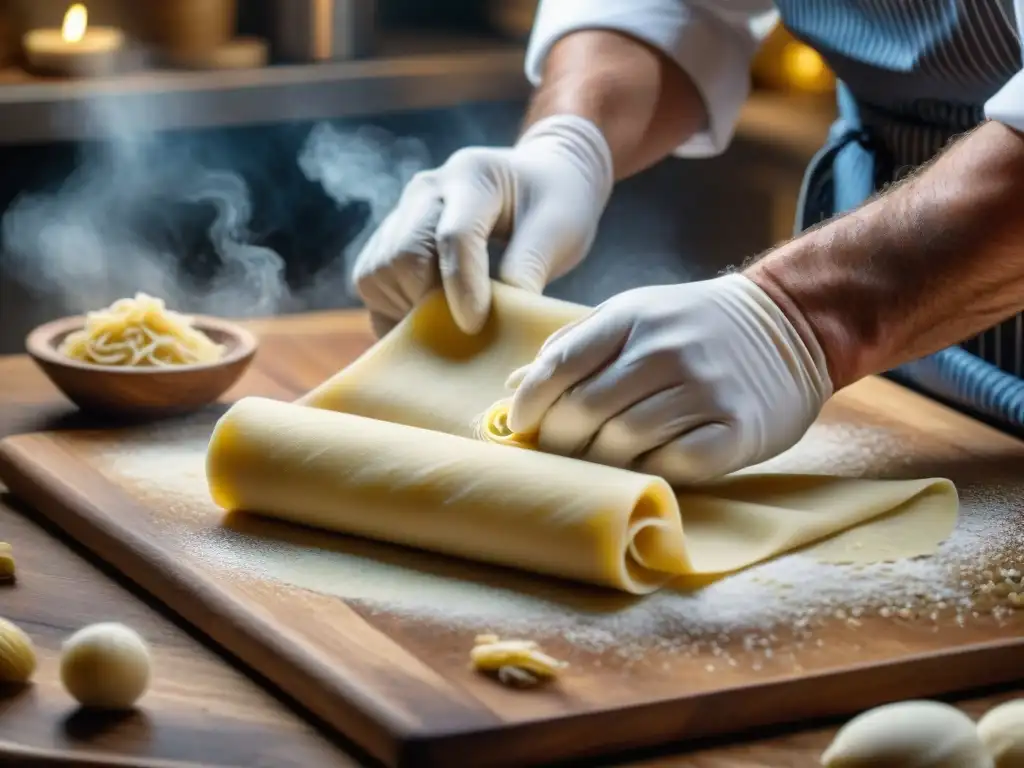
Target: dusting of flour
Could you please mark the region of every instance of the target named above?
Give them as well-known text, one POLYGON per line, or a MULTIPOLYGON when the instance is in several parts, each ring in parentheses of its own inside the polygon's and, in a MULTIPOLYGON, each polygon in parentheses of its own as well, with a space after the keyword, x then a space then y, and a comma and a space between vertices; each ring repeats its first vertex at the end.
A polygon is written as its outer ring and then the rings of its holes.
MULTIPOLYGON (((129 444, 120 442, 99 458, 99 468, 150 506, 171 512, 153 516, 168 538, 168 546, 185 551, 227 578, 272 580, 308 590, 339 596, 372 612, 385 612, 455 629, 486 629, 503 634, 526 632, 557 635, 581 649, 597 652, 611 648, 663 646, 678 647, 707 638, 765 644, 777 632, 810 641, 812 629, 827 622, 843 621, 857 627, 868 615, 928 624, 951 619, 962 625, 981 618, 1003 622, 1024 602, 1024 586, 1015 557, 1024 551, 1024 482, 1007 475, 1002 484, 960 485, 961 511, 955 531, 934 556, 887 563, 851 565, 826 564, 797 552, 693 591, 664 590, 639 599, 480 566, 453 563, 452 559, 366 542, 259 521, 237 525, 226 524, 208 497, 204 468, 206 439, 194 429, 171 440, 164 434, 129 444)), ((846 425, 818 427, 817 443, 862 444, 867 437, 846 425)), ((856 460, 849 458, 842 474, 857 474, 856 460)), ((899 456, 875 455, 871 461, 896 462, 899 456)), ((802 471, 814 471, 802 460, 802 471)))

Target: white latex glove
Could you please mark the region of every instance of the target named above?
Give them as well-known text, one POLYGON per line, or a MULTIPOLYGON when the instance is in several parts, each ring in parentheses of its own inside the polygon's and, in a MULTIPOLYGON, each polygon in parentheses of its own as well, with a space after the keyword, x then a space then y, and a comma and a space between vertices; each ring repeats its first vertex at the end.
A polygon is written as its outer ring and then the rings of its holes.
POLYGON ((578 116, 564 115, 543 119, 529 128, 513 148, 467 148, 454 153, 442 167, 416 175, 407 186, 397 206, 382 223, 358 257, 353 273, 357 290, 370 311, 375 331, 381 336, 403 318, 426 293, 442 283, 455 323, 468 334, 479 331, 490 311, 488 237, 510 238, 499 271, 502 282, 540 293, 548 282, 576 267, 589 249, 614 182, 612 156, 603 135, 594 124, 578 116))
POLYGON ((816 342, 809 348, 777 305, 756 284, 738 273, 706 281, 635 289, 610 298, 581 320, 551 335, 532 363, 512 374, 508 385, 515 389, 508 422, 514 432, 538 432, 541 449, 662 476, 674 485, 704 482, 772 457, 795 444, 813 422, 832 389, 823 352, 816 342))

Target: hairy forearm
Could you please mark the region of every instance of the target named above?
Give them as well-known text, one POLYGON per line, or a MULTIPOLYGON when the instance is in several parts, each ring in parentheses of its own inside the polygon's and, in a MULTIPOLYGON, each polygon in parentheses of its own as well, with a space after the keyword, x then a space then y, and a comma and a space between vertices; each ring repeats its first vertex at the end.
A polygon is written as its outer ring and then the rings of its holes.
POLYGON ((560 114, 573 114, 589 119, 601 129, 611 149, 617 179, 628 177, 660 161, 684 140, 702 129, 707 121, 702 99, 690 78, 677 64, 660 52, 628 36, 611 31, 587 30, 568 35, 555 45, 546 62, 542 85, 534 95, 524 128, 545 117, 560 114))
POLYGON ((851 213, 831 221, 778 248, 746 269, 746 273, 777 301, 803 334, 813 333, 824 350, 835 389, 967 339, 1024 309, 1024 136, 999 123, 991 121, 961 140, 925 169, 851 213))

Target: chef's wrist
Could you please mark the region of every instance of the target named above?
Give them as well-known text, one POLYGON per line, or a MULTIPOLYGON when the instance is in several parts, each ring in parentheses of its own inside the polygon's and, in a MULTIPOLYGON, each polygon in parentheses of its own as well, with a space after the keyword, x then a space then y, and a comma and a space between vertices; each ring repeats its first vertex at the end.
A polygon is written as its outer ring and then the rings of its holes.
POLYGON ((594 123, 606 139, 611 152, 616 180, 631 176, 665 158, 679 145, 705 127, 707 119, 703 100, 693 82, 680 66, 662 52, 624 33, 608 30, 582 30, 568 35, 555 44, 545 62, 542 85, 534 95, 524 123, 524 131, 545 118, 557 115, 575 115, 594 123))

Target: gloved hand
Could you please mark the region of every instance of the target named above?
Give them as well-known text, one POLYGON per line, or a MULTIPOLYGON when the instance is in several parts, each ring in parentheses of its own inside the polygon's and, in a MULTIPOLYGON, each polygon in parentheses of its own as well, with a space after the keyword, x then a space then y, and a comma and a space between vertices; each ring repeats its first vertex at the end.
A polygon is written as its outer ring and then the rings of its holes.
POLYGON ((751 279, 737 273, 706 281, 677 285, 639 288, 614 296, 581 320, 551 335, 533 362, 510 375, 509 386, 516 389, 510 406, 509 426, 515 433, 537 432, 541 450, 659 475, 676 485, 704 482, 772 457, 798 442, 833 391, 824 355, 816 341, 806 345, 780 308, 751 279))
POLYGON ((513 148, 469 148, 458 151, 440 168, 418 174, 409 182, 396 208, 389 214, 358 256, 353 273, 357 290, 370 311, 376 333, 383 336, 428 292, 442 283, 455 322, 467 333, 477 333, 490 313, 488 237, 510 238, 499 270, 502 282, 540 293, 548 282, 574 268, 588 251, 614 182, 612 156, 603 135, 594 124, 578 116, 564 115, 543 119, 528 129, 513 148))

